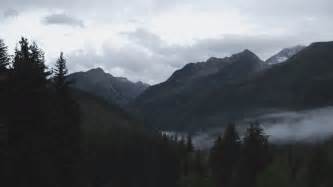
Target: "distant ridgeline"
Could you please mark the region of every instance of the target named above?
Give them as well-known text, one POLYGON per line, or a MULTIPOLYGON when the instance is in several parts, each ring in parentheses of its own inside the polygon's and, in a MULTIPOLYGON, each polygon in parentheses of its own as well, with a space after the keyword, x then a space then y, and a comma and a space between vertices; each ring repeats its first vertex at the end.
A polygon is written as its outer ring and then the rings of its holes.
POLYGON ((71 87, 75 88, 88 93, 102 98, 109 103, 113 103, 122 106, 126 105, 144 91, 150 85, 140 82, 135 83, 130 81, 125 78, 119 77, 115 77, 110 74, 106 73, 100 68, 95 68, 97 69, 92 69, 86 72, 79 72, 71 74, 67 76, 67 80, 72 83, 71 87))
POLYGON ((158 128, 173 130, 195 130, 223 126, 226 122, 239 120, 278 110, 299 110, 325 106, 333 104, 333 55, 333 42, 314 43, 307 47, 300 46, 283 50, 265 62, 259 59, 255 54, 248 50, 225 58, 211 58, 205 62, 187 64, 181 69, 176 71, 167 81, 150 87, 135 99, 130 105, 135 113, 140 116, 151 126, 158 128))

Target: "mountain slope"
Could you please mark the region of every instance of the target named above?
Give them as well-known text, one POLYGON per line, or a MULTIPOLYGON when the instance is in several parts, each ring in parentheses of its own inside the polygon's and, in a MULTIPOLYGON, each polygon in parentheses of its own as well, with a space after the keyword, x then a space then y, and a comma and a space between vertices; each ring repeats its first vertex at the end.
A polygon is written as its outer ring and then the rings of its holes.
POLYGON ((206 95, 204 101, 198 106, 187 117, 199 115, 200 122, 210 122, 211 125, 217 125, 214 120, 219 121, 240 120, 249 117, 251 117, 278 110, 301 110, 331 105, 333 105, 333 90, 331 86, 333 83, 333 42, 324 42, 320 43, 314 43, 297 54, 284 63, 276 65, 273 67, 256 75, 253 79, 237 84, 230 84, 223 90, 216 90, 206 95))
POLYGON ((149 88, 134 101, 133 106, 138 114, 144 118, 148 124, 158 127, 167 128, 169 127, 182 128, 188 125, 191 126, 185 118, 190 113, 195 109, 196 105, 202 101, 207 94, 217 89, 222 89, 225 85, 249 79, 249 78, 265 68, 265 63, 260 60, 256 55, 248 50, 246 50, 238 54, 233 55, 229 57, 217 60, 215 65, 216 69, 213 71, 209 68, 211 68, 210 62, 194 64, 190 64, 190 66, 199 66, 204 70, 207 66, 210 71, 200 70, 200 72, 213 72, 200 76, 195 75, 196 79, 188 79, 189 75, 186 75, 188 67, 188 65, 182 69, 177 71, 165 82, 149 88), (187 81, 178 81, 184 79, 187 81), (180 74, 184 72, 184 76, 180 74))
POLYGON ((176 130, 196 130, 224 125, 226 122, 239 120, 278 110, 293 109, 299 110, 329 105, 333 105, 333 89, 331 85, 333 84, 333 42, 322 42, 313 44, 293 56, 284 63, 277 64, 266 69, 262 61, 258 61, 256 56, 247 51, 230 57, 230 62, 216 73, 203 77, 182 85, 172 84, 166 82, 156 86, 153 86, 136 99, 134 105, 139 115, 144 116, 145 121, 153 125, 160 128, 176 130))
POLYGON ((72 89, 72 94, 75 100, 80 106, 81 118, 81 127, 84 132, 105 132, 111 129, 134 129, 140 126, 140 122, 131 116, 118 106, 113 104, 108 103, 102 99, 79 90, 72 89))
POLYGON ((68 81, 72 82, 71 87, 84 91, 93 95, 98 96, 110 103, 115 103, 123 106, 132 100, 144 91, 148 86, 148 85, 141 82, 134 83, 130 81, 125 78, 119 77, 115 77, 110 74, 106 73, 100 68, 95 68, 97 69, 92 69, 86 72, 79 72, 71 74, 67 77, 68 81))
POLYGON ((299 46, 289 47, 291 48, 286 48, 282 50, 265 61, 269 64, 272 65, 285 62, 286 61, 290 58, 298 53, 305 48, 305 46, 297 45, 299 46))

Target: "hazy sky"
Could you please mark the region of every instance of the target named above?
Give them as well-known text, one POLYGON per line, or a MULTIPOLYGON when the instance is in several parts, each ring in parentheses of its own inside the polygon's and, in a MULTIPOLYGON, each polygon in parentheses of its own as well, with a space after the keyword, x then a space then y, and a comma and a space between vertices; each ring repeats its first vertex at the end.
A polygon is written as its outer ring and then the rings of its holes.
POLYGON ((301 44, 305 45, 315 41, 322 41, 333 40, 333 0, 195 0, 63 0, 0 0, 0 36, 9 46, 12 51, 21 35, 37 42, 45 50, 48 64, 53 64, 60 51, 64 51, 67 58, 71 72, 89 69, 95 67, 103 67, 106 71, 118 76, 124 76, 134 81, 140 80, 151 83, 155 83, 165 80, 175 70, 190 62, 202 61, 211 56, 223 57, 247 48, 258 54, 261 58, 265 59, 282 48, 301 44))

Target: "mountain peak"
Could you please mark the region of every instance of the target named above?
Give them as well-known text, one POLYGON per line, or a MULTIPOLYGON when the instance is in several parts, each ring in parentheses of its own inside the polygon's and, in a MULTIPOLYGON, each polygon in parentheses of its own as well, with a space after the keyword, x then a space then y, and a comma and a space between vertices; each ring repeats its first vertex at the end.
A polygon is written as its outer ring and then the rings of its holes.
POLYGON ((238 54, 244 55, 257 57, 257 55, 253 52, 248 49, 243 50, 241 53, 238 54))
POLYGON ((210 58, 205 61, 206 62, 189 63, 187 64, 182 68, 174 72, 168 80, 168 81, 187 82, 192 80, 195 79, 213 74, 217 72, 228 63, 225 58, 210 57, 210 58))
POLYGON ((301 45, 297 45, 292 47, 286 48, 285 48, 280 51, 276 54, 271 57, 267 60, 266 59, 267 64, 271 64, 270 65, 281 63, 286 61, 290 58, 298 53, 306 47, 301 45))
POLYGON ((232 60, 247 59, 247 60, 251 59, 257 61, 261 61, 259 57, 254 53, 248 49, 247 49, 243 50, 243 51, 239 53, 234 54, 229 58, 232 60))
POLYGON ((253 52, 248 49, 246 49, 241 52, 237 53, 231 56, 244 56, 242 55, 251 56, 256 56, 253 52))
POLYGON ((143 84, 138 84, 130 81, 126 78, 122 77, 116 77, 106 72, 101 68, 95 68, 84 72, 79 72, 71 74, 67 77, 69 81, 73 81, 72 87, 99 97, 110 103, 115 103, 121 105, 119 106, 124 106, 144 91, 149 85, 143 84))
POLYGON ((215 57, 210 57, 209 60, 208 58, 206 62, 211 63, 217 63, 222 61, 223 59, 215 57))
POLYGON ((87 73, 96 73, 105 74, 105 71, 100 67, 96 67, 98 68, 94 68, 87 71, 87 73))
POLYGON ((243 50, 241 53, 242 53, 255 54, 253 52, 248 49, 243 50))

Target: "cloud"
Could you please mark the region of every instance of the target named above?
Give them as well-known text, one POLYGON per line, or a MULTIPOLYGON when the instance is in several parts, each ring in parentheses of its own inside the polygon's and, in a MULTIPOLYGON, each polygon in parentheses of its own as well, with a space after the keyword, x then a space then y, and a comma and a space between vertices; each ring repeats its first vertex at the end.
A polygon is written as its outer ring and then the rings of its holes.
POLYGON ((8 9, 4 11, 3 16, 6 18, 16 17, 20 14, 19 13, 17 10, 13 9, 8 9))
POLYGON ((68 55, 69 57, 69 68, 76 71, 81 70, 85 70, 94 67, 101 67, 115 76, 121 76, 126 77, 133 81, 137 81, 142 80, 148 83, 156 83, 156 81, 168 77, 173 70, 163 57, 155 55, 150 55, 144 50, 134 45, 118 48, 109 45, 105 45, 102 50, 102 54, 100 54, 96 51, 86 49, 81 51, 77 51, 68 55))
POLYGON ((46 25, 66 25, 75 27, 79 27, 83 28, 84 26, 84 22, 81 20, 74 17, 70 16, 66 14, 52 14, 47 16, 42 19, 42 23, 46 25))
POLYGON ((332 125, 333 117, 332 118, 333 111, 333 107, 323 108, 317 109, 298 112, 282 112, 264 116, 260 117, 262 118, 266 133, 270 136, 270 140, 274 142, 279 142, 281 143, 293 141, 294 142, 313 142, 325 140, 333 136, 333 123, 332 125))
MULTIPOLYGON (((249 122, 259 121, 262 127, 270 142, 276 144, 301 143, 315 143, 324 141, 333 137, 333 115, 333 107, 324 107, 315 109, 299 111, 282 111, 269 114, 265 114, 256 118, 246 119, 238 123, 239 126, 237 128, 240 136, 243 136, 245 131, 248 126, 249 122)), ((204 132, 199 132, 193 136, 193 142, 196 147, 200 149, 207 149, 211 147, 218 136, 220 136, 223 134, 224 128, 220 128, 210 129, 204 132)), ((174 131, 173 134, 177 134, 174 131)))
POLYGON ((268 35, 264 34, 246 35, 228 34, 213 38, 209 38, 194 40, 191 44, 183 45, 167 44, 167 41, 163 41, 159 36, 144 29, 140 28, 132 32, 122 33, 127 36, 129 40, 142 47, 152 52, 161 55, 177 55, 181 57, 177 59, 186 59, 192 62, 195 60, 203 60, 212 56, 222 57, 236 53, 246 49, 252 50, 264 59, 270 57, 273 53, 282 48, 292 46, 298 44, 306 44, 310 43, 312 38, 305 40, 296 35, 268 35))
POLYGON ((26 36, 41 43, 46 52, 48 62, 56 57, 61 50, 70 55, 70 57, 77 60, 71 71, 85 70, 92 67, 103 66, 112 73, 127 77, 133 80, 140 80, 152 83, 157 83, 168 78, 173 71, 190 62, 203 61, 212 56, 224 57, 248 48, 264 59, 285 47, 301 44, 306 45, 312 42, 323 40, 329 40, 333 38, 333 26, 331 20, 333 13, 330 9, 333 5, 331 0, 319 0, 315 1, 307 0, 237 0, 231 1, 209 0, 172 0, 168 1, 156 0, 97 0, 93 3, 89 0, 1 0, 0 10, 4 11, 14 7, 20 13, 16 19, 8 19, 0 23, 1 31, 0 36, 10 43, 9 47, 14 48, 16 40, 22 35, 26 36), (50 24, 59 25, 67 25, 72 27, 45 27, 50 24), (97 49, 91 50, 84 45, 90 45, 97 49), (90 27, 84 27, 87 22, 90 27), (67 45, 62 45, 65 40, 67 45), (69 14, 58 14, 64 12, 69 14), (80 58, 79 54, 85 57, 80 58), (72 29, 78 27, 82 29, 72 29))
POLYGON ((284 37, 280 36, 273 37, 264 35, 242 36, 244 35, 227 35, 216 38, 203 39, 194 41, 193 44, 185 45, 169 44, 157 35, 143 28, 139 28, 131 32, 123 32, 120 34, 123 40, 127 40, 127 44, 121 47, 116 47, 109 43, 105 43, 101 51, 86 49, 82 49, 81 52, 69 54, 69 56, 74 63, 71 69, 75 71, 87 69, 98 66, 100 66, 116 76, 125 76, 131 80, 137 81, 141 80, 153 84, 166 80, 175 70, 180 68, 190 62, 197 62, 204 61, 212 56, 219 57, 229 56, 235 53, 241 52, 245 49, 249 49, 253 51, 263 58, 267 58, 284 47, 303 43, 299 43, 299 38, 295 36, 284 37))

